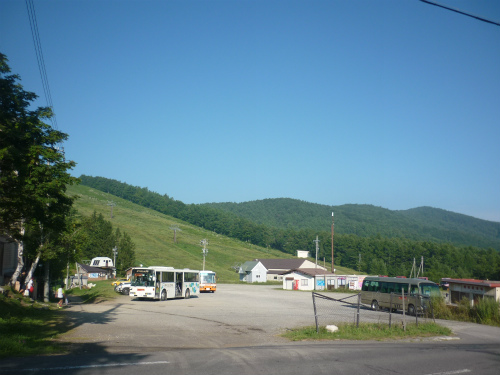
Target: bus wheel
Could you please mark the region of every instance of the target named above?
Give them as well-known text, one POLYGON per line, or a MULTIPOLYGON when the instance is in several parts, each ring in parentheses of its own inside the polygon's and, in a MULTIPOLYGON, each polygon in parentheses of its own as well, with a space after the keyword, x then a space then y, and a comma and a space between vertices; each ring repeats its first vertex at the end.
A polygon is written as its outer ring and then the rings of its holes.
POLYGON ((413 316, 414 314, 415 316, 415 311, 416 313, 414 305, 410 304, 408 307, 408 314, 413 316))
POLYGON ((379 310, 379 306, 377 301, 375 300, 373 300, 371 306, 372 310, 377 311, 379 310))
POLYGON ((186 288, 185 297, 186 298, 190 298, 190 292, 189 287, 187 290, 186 288))
POLYGON ((167 295, 166 290, 163 290, 161 294, 161 301, 165 301, 167 299, 167 295))

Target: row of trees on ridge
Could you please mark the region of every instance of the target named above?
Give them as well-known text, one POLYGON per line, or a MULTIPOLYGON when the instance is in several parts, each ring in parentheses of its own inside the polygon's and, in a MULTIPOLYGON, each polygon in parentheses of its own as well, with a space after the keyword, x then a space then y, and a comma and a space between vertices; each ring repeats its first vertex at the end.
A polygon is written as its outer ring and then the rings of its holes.
MULTIPOLYGON (((500 279, 500 253, 493 249, 486 249, 470 246, 455 246, 451 244, 398 238, 384 238, 380 236, 363 237, 351 234, 334 234, 334 265, 348 267, 365 273, 398 276, 409 276, 414 260, 419 264, 422 257, 424 258, 424 275, 435 281, 439 281, 442 277, 493 279, 500 279)), ((313 241, 318 234, 320 242, 318 258, 331 262, 331 233, 327 231, 283 229, 261 225, 240 217, 235 214, 203 205, 187 205, 168 196, 149 191, 147 188, 135 187, 118 181, 100 177, 84 176, 80 176, 82 184, 117 196, 143 206, 180 219, 203 228, 263 247, 269 247, 294 255, 297 249, 308 250, 314 255, 315 247, 313 241)))

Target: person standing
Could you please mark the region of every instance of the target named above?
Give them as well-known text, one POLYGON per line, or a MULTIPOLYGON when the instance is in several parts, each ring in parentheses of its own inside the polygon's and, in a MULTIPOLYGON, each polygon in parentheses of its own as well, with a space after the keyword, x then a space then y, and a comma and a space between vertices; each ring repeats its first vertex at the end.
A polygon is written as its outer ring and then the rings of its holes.
POLYGON ((62 285, 58 288, 57 293, 57 298, 59 299, 58 306, 60 308, 62 308, 62 305, 64 301, 65 297, 63 287, 62 285))
POLYGON ((34 300, 33 299, 34 285, 34 281, 33 276, 29 281, 26 287, 26 290, 28 290, 30 299, 34 300))
POLYGON ((63 289, 63 287, 62 285, 58 288, 57 293, 57 298, 59 298, 58 307, 61 308, 65 297, 63 289))

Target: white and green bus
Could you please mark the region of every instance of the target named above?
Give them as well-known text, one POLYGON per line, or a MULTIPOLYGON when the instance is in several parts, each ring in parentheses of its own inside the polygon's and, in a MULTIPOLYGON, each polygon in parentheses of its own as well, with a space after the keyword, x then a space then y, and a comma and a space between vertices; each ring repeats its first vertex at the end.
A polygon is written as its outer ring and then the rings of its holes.
POLYGON ((438 284, 424 279, 414 278, 378 277, 366 277, 363 282, 361 293, 361 303, 370 305, 373 310, 378 310, 381 308, 391 308, 391 292, 392 294, 392 310, 400 310, 405 309, 410 315, 414 315, 415 313, 424 311, 427 307, 431 297, 441 296, 438 284))
POLYGON ((129 295, 133 298, 161 300, 165 300, 175 298, 189 298, 194 295, 199 295, 200 289, 200 271, 188 269, 176 269, 172 267, 155 266, 151 266, 146 268, 135 268, 132 270, 130 291, 129 295))

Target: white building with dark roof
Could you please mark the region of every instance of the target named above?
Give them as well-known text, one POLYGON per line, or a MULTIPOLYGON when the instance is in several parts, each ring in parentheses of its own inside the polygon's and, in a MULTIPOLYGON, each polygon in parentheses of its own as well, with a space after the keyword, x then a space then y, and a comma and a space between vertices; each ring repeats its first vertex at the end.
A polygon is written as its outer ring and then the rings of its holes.
POLYGON ((258 282, 267 282, 267 270, 259 260, 255 260, 253 261, 248 261, 244 263, 240 266, 239 271, 240 281, 251 283, 258 282))
POLYGON ((303 268, 291 270, 283 274, 283 289, 294 290, 305 290, 309 291, 316 290, 325 290, 328 282, 335 274, 332 273, 324 269, 316 268, 303 268))
POLYGON ((306 259, 300 258, 295 258, 291 259, 256 259, 256 261, 260 261, 267 270, 267 281, 283 281, 283 274, 288 271, 296 269, 318 269, 323 271, 327 271, 325 267, 318 265, 306 259))

